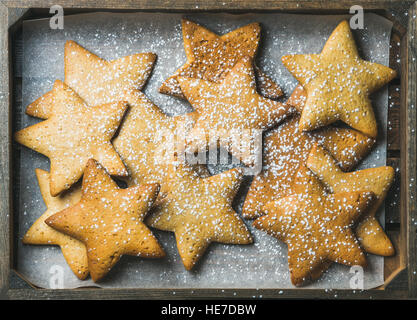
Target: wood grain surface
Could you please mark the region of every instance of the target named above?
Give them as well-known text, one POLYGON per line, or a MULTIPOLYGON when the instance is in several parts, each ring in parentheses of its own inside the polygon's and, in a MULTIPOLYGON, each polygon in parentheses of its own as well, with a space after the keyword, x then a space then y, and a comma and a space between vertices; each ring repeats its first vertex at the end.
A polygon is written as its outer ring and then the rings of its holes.
POLYGON ((10 119, 9 111, 10 109, 9 100, 9 49, 9 45, 7 33, 8 27, 8 9, 4 6, 0 4, 0 32, 1 36, 0 43, 0 58, 1 64, 0 69, 2 74, 0 80, 0 182, 0 270, 0 295, 6 291, 8 286, 10 263, 9 255, 10 251, 10 226, 9 222, 10 212, 10 196, 9 192, 10 180, 10 119))
POLYGON ((407 217, 407 260, 409 280, 409 295, 413 297, 417 297, 417 220, 417 208, 416 204, 417 190, 416 184, 417 182, 417 159, 416 134, 417 83, 417 19, 415 18, 417 13, 417 2, 415 2, 408 14, 411 18, 409 20, 407 40, 407 46, 404 59, 406 59, 403 71, 405 73, 402 77, 404 85, 402 87, 402 95, 406 100, 402 108, 404 115, 402 123, 404 123, 404 127, 402 131, 402 140, 401 155, 402 167, 405 171, 405 177, 403 177, 403 203, 401 210, 405 209, 408 214, 407 217))
MULTIPOLYGON (((285 0, 281 1, 271 0, 254 0, 250 1, 244 0, 215 1, 199 0, 127 0, 123 1, 115 0, 84 0, 80 1, 68 0, 60 0, 59 4, 65 8, 91 8, 124 9, 161 10, 200 10, 246 10, 250 9, 267 10, 297 10, 306 9, 310 10, 337 9, 346 9, 353 5, 360 5, 366 9, 381 9, 401 5, 409 5, 413 1, 391 0, 353 0, 331 1, 297 0, 285 0)), ((48 8, 53 5, 57 4, 56 0, 2 0, 7 7, 14 8, 48 8)))

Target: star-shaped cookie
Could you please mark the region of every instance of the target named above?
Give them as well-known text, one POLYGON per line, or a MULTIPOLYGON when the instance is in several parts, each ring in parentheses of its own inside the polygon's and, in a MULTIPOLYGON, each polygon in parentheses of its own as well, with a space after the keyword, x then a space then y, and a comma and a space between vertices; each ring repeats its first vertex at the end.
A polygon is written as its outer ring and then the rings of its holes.
POLYGON ((307 98, 307 94, 302 85, 298 84, 294 89, 291 94, 289 98, 287 99, 286 103, 292 106, 296 109, 299 114, 301 114, 305 104, 307 98))
POLYGON ((82 183, 82 194, 81 199, 78 203, 51 216, 45 222, 53 228, 83 242, 87 249, 88 265, 92 279, 96 282, 105 276, 123 255, 130 255, 157 258, 166 255, 157 240, 142 221, 155 200, 159 190, 158 184, 146 184, 125 189, 120 189, 100 164, 91 158, 87 164, 82 183))
MULTIPOLYGON (((67 41, 65 45, 65 53, 64 57, 65 65, 65 83, 75 91, 88 105, 92 106, 104 104, 117 101, 123 101, 124 91, 134 89, 141 90, 145 84, 152 70, 156 55, 152 53, 141 53, 132 55, 109 61, 103 59, 82 47, 74 41, 67 41)), ((53 91, 49 91, 27 107, 26 112, 29 115, 44 119, 49 118, 54 102, 54 96, 53 91)))
POLYGON ((252 219, 258 217, 262 214, 262 206, 273 200, 292 194, 294 190, 292 188, 295 175, 301 166, 305 165, 309 152, 315 143, 319 143, 335 157, 342 168, 349 169, 356 165, 369 151, 375 141, 353 130, 345 128, 328 127, 312 132, 302 132, 299 128, 299 115, 294 115, 277 128, 266 133, 264 139, 263 162, 263 171, 254 177, 244 203, 242 211, 242 215, 246 218, 252 219))
POLYGON ((89 107, 74 91, 62 82, 57 79, 53 89, 54 102, 52 115, 46 120, 16 132, 15 137, 16 141, 50 158, 51 165, 50 176, 50 191, 52 196, 56 196, 79 180, 82 175, 88 159, 93 158, 99 161, 112 175, 121 176, 127 175, 127 171, 121 159, 111 144, 111 140, 117 129, 128 106, 125 102, 115 102, 93 107, 89 107))
MULTIPOLYGON (((185 99, 177 79, 178 76, 196 78, 219 83, 235 65, 240 60, 245 56, 254 58, 257 52, 260 39, 260 25, 257 23, 252 23, 221 36, 220 36, 201 26, 188 20, 182 19, 182 26, 183 38, 185 53, 188 61, 161 85, 159 92, 172 95, 185 99)), ((262 95, 272 99, 278 98, 282 95, 282 91, 272 80, 256 67, 258 86, 262 95)))
POLYGON ((253 224, 256 228, 263 230, 287 244, 288 248, 288 261, 291 279, 292 283, 297 286, 302 285, 306 280, 311 279, 311 272, 315 273, 318 268, 322 267, 323 263, 327 264, 329 260, 350 266, 355 265, 366 266, 366 258, 350 228, 353 224, 367 208, 371 201, 373 196, 372 192, 352 192, 348 193, 337 193, 323 197, 316 194, 295 194, 269 203, 263 208, 266 215, 255 220, 253 224))
POLYGON ((302 85, 307 93, 307 97, 300 121, 300 130, 312 130, 339 120, 343 121, 353 128, 373 138, 377 137, 377 126, 374 113, 369 95, 391 81, 396 75, 395 71, 383 65, 362 60, 359 56, 353 36, 347 21, 343 21, 335 29, 327 41, 321 53, 304 55, 297 54, 283 56, 282 61, 285 66, 302 85))
POLYGON ((188 152, 202 151, 219 145, 245 164, 249 166, 254 165, 257 150, 256 137, 265 130, 272 127, 282 121, 289 113, 291 108, 279 102, 265 98, 257 93, 252 65, 252 61, 248 56, 239 61, 219 84, 199 79, 179 77, 177 79, 186 98, 198 113, 196 124, 187 136, 188 152), (225 139, 239 133, 241 139, 248 142, 239 144, 233 143, 225 139), (219 136, 224 137, 219 140, 219 136))
POLYGON ((206 178, 202 178, 194 171, 192 167, 181 163, 170 166, 168 181, 165 185, 164 196, 153 213, 146 219, 146 223, 152 227, 166 231, 170 231, 175 233, 178 251, 186 269, 190 271, 200 258, 211 242, 217 242, 229 244, 248 244, 254 242, 245 224, 232 208, 232 202, 240 185, 242 177, 242 170, 237 168, 206 178))
POLYGON ((158 183, 162 185, 167 173, 169 163, 173 161, 173 156, 177 149, 182 149, 181 146, 177 146, 176 143, 185 143, 185 136, 192 127, 195 121, 197 114, 194 112, 181 116, 171 117, 166 115, 141 92, 137 90, 130 90, 124 94, 123 98, 128 102, 129 107, 117 137, 113 140, 113 144, 116 150, 120 155, 127 168, 129 173, 128 184, 133 185, 143 183, 158 183))
MULTIPOLYGON (((349 171, 361 160, 369 153, 376 140, 368 137, 356 130, 350 128, 348 129, 332 125, 313 131, 313 134, 320 140, 326 141, 326 148, 337 160, 340 168, 345 171, 349 171), (331 132, 340 133, 342 134, 331 134, 331 132)), ((286 102, 288 104, 295 108, 299 114, 301 114, 307 98, 307 93, 301 85, 298 85, 293 91, 291 95, 286 102)))
POLYGON ((302 164, 299 168, 294 178, 292 185, 293 194, 303 194, 321 196, 325 196, 329 194, 329 193, 326 187, 306 165, 302 164))
POLYGON ((55 230, 46 224, 45 220, 54 214, 68 207, 73 205, 79 201, 81 197, 81 189, 79 185, 76 185, 67 192, 56 197, 50 196, 49 183, 49 172, 40 169, 36 169, 36 173, 42 197, 45 203, 47 210, 36 220, 23 237, 22 241, 24 244, 43 245, 56 245, 60 246, 62 252, 69 266, 75 275, 81 280, 85 279, 88 275, 88 268, 87 253, 85 245, 78 240, 55 230))
POLYGON ((367 169, 345 173, 338 168, 331 156, 319 146, 314 146, 311 151, 307 161, 308 168, 314 172, 332 192, 371 191, 375 194, 376 200, 363 217, 355 228, 355 232, 362 246, 367 252, 384 256, 390 256, 394 254, 394 249, 390 240, 379 223, 375 216, 378 209, 383 202, 394 178, 394 168, 387 166, 367 169))

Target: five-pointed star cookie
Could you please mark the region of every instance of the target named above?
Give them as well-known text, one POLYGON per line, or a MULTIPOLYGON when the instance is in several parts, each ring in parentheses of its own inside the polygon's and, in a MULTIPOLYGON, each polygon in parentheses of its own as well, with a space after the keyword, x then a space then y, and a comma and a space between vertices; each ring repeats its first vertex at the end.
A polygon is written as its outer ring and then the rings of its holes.
MULTIPOLYGON (((254 58, 257 52, 260 39, 260 25, 257 23, 253 23, 240 28, 221 36, 220 36, 197 24, 187 20, 182 20, 182 27, 184 46, 187 62, 161 85, 159 92, 166 94, 174 95, 178 97, 185 98, 183 93, 177 80, 178 76, 201 79, 218 83, 222 80, 238 61, 245 56, 254 58)), ((259 89, 262 95, 272 99, 278 98, 282 95, 282 91, 272 80, 256 67, 257 78, 259 89)))
POLYGON ((100 164, 91 158, 87 164, 82 183, 82 194, 81 199, 78 203, 51 216, 45 222, 55 229, 79 240, 85 244, 87 249, 88 265, 93 281, 97 281, 107 274, 111 268, 115 265, 122 255, 130 255, 157 258, 166 255, 157 240, 142 221, 155 200, 159 190, 159 184, 146 184, 125 189, 120 189, 100 164))
POLYGON ((301 166, 305 165, 309 153, 311 149, 316 142, 323 146, 327 150, 337 159, 339 165, 344 169, 349 169, 357 164, 369 151, 375 141, 353 130, 345 128, 327 127, 314 132, 302 132, 298 127, 299 115, 295 115, 277 128, 265 134, 263 155, 263 171, 254 177, 244 203, 242 211, 243 216, 250 219, 258 217, 262 214, 262 206, 273 200, 292 194, 294 190, 292 188, 295 175, 301 166))
POLYGON ((132 90, 125 93, 123 97, 128 103, 129 107, 117 137, 113 140, 113 144, 116 150, 120 155, 128 170, 129 174, 128 183, 131 185, 143 183, 158 183, 162 185, 167 173, 169 163, 174 160, 173 157, 177 149, 181 149, 176 143, 185 143, 185 136, 192 127, 195 121, 196 116, 195 112, 190 113, 182 116, 172 117, 166 115, 141 92, 137 90, 132 90))
POLYGON ((384 256, 390 256, 394 254, 394 249, 391 242, 381 226, 375 216, 378 209, 383 202, 394 178, 394 171, 392 167, 387 166, 367 169, 346 173, 341 171, 337 166, 329 154, 319 146, 314 146, 311 151, 307 161, 307 167, 311 170, 334 192, 371 191, 375 194, 376 200, 363 217, 355 228, 355 232, 362 246, 367 252, 384 256))
POLYGON ((257 150, 256 137, 263 131, 276 125, 288 115, 290 107, 279 102, 265 98, 258 94, 256 90, 252 61, 248 56, 239 61, 219 84, 199 79, 178 77, 181 88, 187 99, 198 113, 198 117, 195 125, 188 135, 188 152, 202 151, 219 145, 245 164, 249 166, 254 164, 257 150), (244 143, 233 143, 228 139, 236 135, 241 135, 235 140, 248 141, 244 143), (219 140, 219 136, 224 137, 219 140))
POLYGON ((362 60, 359 56, 351 30, 347 21, 342 21, 329 38, 320 54, 299 55, 301 54, 283 56, 282 61, 285 66, 302 85, 307 92, 307 97, 300 121, 300 130, 312 130, 339 120, 343 121, 353 128, 373 138, 377 137, 377 126, 374 113, 369 95, 391 81, 396 75, 395 71, 382 65, 362 60))
POLYGON ((74 91, 57 79, 53 89, 54 102, 52 115, 46 120, 21 130, 15 134, 16 141, 49 157, 51 162, 50 179, 50 192, 53 197, 67 189, 81 178, 88 159, 93 158, 99 161, 112 175, 125 176, 127 172, 122 161, 110 142, 120 123, 127 107, 126 102, 115 102, 93 107, 89 107, 74 91))
MULTIPOLYGON (((340 128, 334 125, 330 125, 314 131, 313 134, 321 140, 325 139, 327 150, 332 153, 333 157, 337 159, 339 167, 346 172, 350 170, 369 153, 376 140, 369 137, 353 129, 340 128), (332 132, 341 134, 331 134, 332 132)), ((299 114, 301 114, 307 98, 307 93, 301 85, 298 85, 293 91, 291 95, 286 102, 288 104, 295 108, 299 114)))
POLYGON ((47 209, 33 224, 26 233, 22 240, 24 244, 43 245, 56 245, 60 246, 62 252, 70 268, 79 279, 84 280, 88 275, 88 268, 87 253, 85 245, 78 240, 55 230, 46 224, 45 220, 54 214, 68 207, 73 205, 79 201, 81 197, 81 189, 79 185, 76 185, 67 192, 56 197, 50 196, 49 183, 49 173, 40 169, 36 169, 36 173, 42 197, 46 205, 47 209))
POLYGON ((352 192, 348 193, 338 193, 325 196, 314 194, 296 194, 268 203, 264 208, 266 215, 254 220, 255 227, 266 232, 284 242, 288 245, 288 261, 292 284, 299 286, 311 277, 312 270, 316 270, 329 260, 350 266, 355 265, 366 266, 366 258, 351 230, 353 224, 367 208, 373 197, 372 192, 352 192))
POLYGON ((203 179, 190 166, 179 163, 170 166, 168 182, 164 186, 164 196, 153 213, 146 220, 147 224, 158 229, 174 232, 176 237, 177 247, 181 258, 186 269, 190 271, 202 255, 211 242, 217 242, 229 244, 249 244, 253 241, 246 225, 232 208, 232 202, 240 185, 242 177, 241 169, 237 168, 203 179))
MULTIPOLYGON (((123 95, 126 90, 136 89, 141 90, 145 84, 152 70, 156 55, 152 53, 141 53, 132 55, 109 61, 102 59, 96 55, 85 49, 73 41, 67 41, 65 45, 65 83, 75 91, 88 105, 92 106, 104 104, 117 101, 123 101, 123 95)), ((54 102, 54 96, 53 91, 49 91, 27 107, 26 114, 44 119, 49 118, 54 102)))

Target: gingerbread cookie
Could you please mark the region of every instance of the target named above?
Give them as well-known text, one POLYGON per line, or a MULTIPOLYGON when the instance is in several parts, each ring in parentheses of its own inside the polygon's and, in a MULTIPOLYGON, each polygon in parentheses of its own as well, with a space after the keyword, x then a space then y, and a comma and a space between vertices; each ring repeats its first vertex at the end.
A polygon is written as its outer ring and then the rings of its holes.
POLYGON ((111 175, 123 176, 128 174, 121 159, 111 144, 111 140, 121 121, 127 107, 126 102, 115 102, 94 107, 90 107, 70 88, 57 79, 53 89, 53 111, 51 116, 46 120, 21 130, 15 134, 16 141, 50 158, 51 162, 50 183, 51 196, 55 196, 67 189, 80 179, 89 158, 94 158, 101 162, 111 175))
POLYGON ((232 208, 232 202, 240 185, 242 177, 241 169, 237 168, 203 179, 195 172, 191 166, 180 163, 170 166, 168 180, 164 185, 164 195, 153 213, 146 219, 146 223, 152 227, 166 231, 174 232, 176 237, 178 251, 186 269, 191 270, 204 253, 211 242, 217 242, 229 244, 248 244, 254 242, 245 224, 232 208))
POLYGON ((146 184, 125 189, 120 189, 100 164, 91 158, 87 165, 83 178, 81 199, 78 203, 51 216, 45 222, 53 228, 83 242, 87 248, 88 265, 92 279, 96 282, 105 276, 123 255, 130 255, 155 258, 163 257, 165 253, 154 236, 142 221, 155 200, 159 190, 158 184, 146 184))
POLYGON ((183 149, 175 143, 185 143, 184 138, 195 122, 197 114, 193 112, 182 116, 172 117, 166 115, 141 92, 137 90, 130 90, 122 96, 128 102, 129 107, 117 137, 113 140, 113 144, 116 150, 120 155, 129 172, 128 184, 133 185, 143 183, 158 183, 162 185, 167 174, 168 166, 173 160, 173 156, 177 149, 183 149))
POLYGON ((331 127, 322 129, 314 132, 303 132, 299 130, 299 116, 295 115, 277 128, 265 134, 264 143, 263 171, 254 177, 243 206, 242 213, 243 217, 251 219, 262 215, 261 207, 269 202, 289 195, 293 193, 292 186, 294 181, 294 177, 300 167, 305 164, 309 153, 315 142, 320 144, 329 151, 337 160, 339 165, 346 169, 353 167, 367 154, 375 141, 347 128, 335 128, 331 127))
MULTIPOLYGON (((349 171, 369 153, 375 143, 375 139, 369 137, 353 129, 341 128, 334 126, 329 126, 318 129, 312 132, 313 134, 333 156, 337 158, 338 164, 341 169, 345 171, 349 171)), ((293 107, 301 114, 307 97, 307 93, 301 85, 298 85, 293 91, 286 103, 293 107)))
POLYGON ((307 98, 301 115, 300 124, 300 130, 311 130, 327 125, 336 121, 341 120, 353 128, 372 138, 377 137, 377 126, 369 95, 384 86, 396 76, 396 71, 382 65, 365 61, 359 57, 355 42, 347 21, 342 21, 332 33, 320 54, 299 55, 299 54, 282 56, 282 62, 286 67, 301 84, 307 92, 307 98))
POLYGON ((307 94, 302 85, 298 84, 292 92, 289 98, 287 99, 286 103, 292 106, 296 109, 299 114, 301 114, 305 104, 307 98, 307 94))
POLYGON ((187 137, 188 152, 202 151, 219 145, 245 164, 251 167, 254 163, 257 152, 262 150, 256 150, 255 137, 265 130, 274 126, 284 119, 291 112, 290 107, 279 102, 265 98, 257 93, 252 65, 252 61, 249 57, 245 57, 234 66, 220 84, 199 79, 179 77, 177 79, 185 96, 198 113, 198 117, 195 125, 187 137), (232 137, 234 133, 242 135, 241 140, 246 139, 248 143, 233 144, 227 138, 232 137), (224 137, 219 139, 219 135, 224 137))
POLYGON ((366 266, 366 259, 351 229, 353 224, 367 208, 372 200, 373 196, 372 192, 351 192, 349 193, 340 193, 324 196, 313 194, 296 194, 268 203, 263 209, 266 215, 255 220, 253 224, 257 228, 266 232, 284 242, 288 245, 288 261, 292 284, 298 286, 303 284, 308 280, 317 276, 317 270, 330 261, 332 261, 350 266, 355 265, 366 266))
POLYGON ((382 204, 394 178, 394 171, 392 167, 387 166, 367 169, 346 173, 341 171, 327 152, 318 146, 314 146, 311 151, 307 161, 307 165, 321 180, 327 186, 334 192, 372 191, 376 195, 376 200, 363 217, 355 228, 355 232, 362 246, 367 252, 384 256, 390 256, 394 254, 394 249, 391 242, 381 226, 375 216, 378 209, 382 204))
MULTIPOLYGON (((161 93, 173 95, 181 98, 185 98, 178 82, 178 77, 186 77, 195 78, 220 83, 237 62, 245 56, 254 58, 257 52, 260 39, 260 25, 257 23, 253 23, 240 28, 221 36, 220 36, 197 24, 187 20, 182 20, 182 27, 184 46, 187 62, 162 84, 159 90, 161 93)), ((272 99, 278 98, 282 95, 282 91, 272 80, 256 67, 259 89, 262 95, 272 99)))
MULTIPOLYGON (((126 90, 136 89, 141 90, 145 84, 152 70, 156 55, 152 53, 141 53, 128 56, 115 60, 107 61, 101 58, 72 41, 67 41, 65 45, 65 83, 75 91, 88 105, 92 106, 104 104, 117 101, 123 101, 123 96, 126 90)), ((49 118, 54 102, 54 93, 51 91, 45 94, 27 107, 26 114, 44 119, 49 118)))
POLYGON ((305 164, 301 164, 297 172, 294 177, 292 185, 293 194, 304 194, 322 196, 322 197, 327 196, 330 192, 326 188, 326 187, 305 164))
POLYGON ((88 276, 88 268, 87 253, 85 245, 78 240, 55 230, 46 224, 45 220, 54 214, 68 207, 73 205, 79 201, 81 197, 81 190, 80 185, 76 185, 67 192, 56 197, 51 196, 49 188, 49 173, 40 169, 36 169, 36 173, 42 197, 45 203, 47 210, 36 220, 23 237, 22 241, 24 244, 41 245, 59 245, 66 261, 73 272, 81 281, 88 276))

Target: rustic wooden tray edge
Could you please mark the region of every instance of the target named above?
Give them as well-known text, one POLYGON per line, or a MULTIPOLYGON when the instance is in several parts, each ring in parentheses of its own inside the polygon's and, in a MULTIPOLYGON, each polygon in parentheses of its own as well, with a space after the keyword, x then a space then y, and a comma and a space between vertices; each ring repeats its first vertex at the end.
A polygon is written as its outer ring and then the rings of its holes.
MULTIPOLYGON (((12 212, 10 187, 12 170, 11 133, 11 117, 12 99, 11 94, 12 80, 9 28, 26 13, 29 7, 47 8, 54 3, 47 1, 5 1, 0 6, 0 33, 1 37, 0 50, 0 60, 2 64, 3 76, 0 82, 0 134, 2 138, 0 146, 0 179, 3 183, 0 188, 0 297, 15 299, 30 298, 35 299, 52 298, 163 298, 168 299, 195 298, 249 298, 253 297, 276 298, 327 298, 331 297, 356 298, 404 298, 417 296, 417 262, 416 223, 417 219, 415 199, 411 201, 416 194, 416 105, 416 80, 417 75, 416 62, 416 20, 411 18, 417 13, 417 4, 413 3, 408 11, 409 20, 408 31, 401 42, 401 82, 401 98, 401 122, 403 129, 401 133, 401 210, 407 214, 401 214, 401 224, 400 241, 407 255, 402 255, 399 267, 380 289, 389 289, 391 281, 408 266, 408 290, 381 290, 375 289, 366 291, 298 289, 281 290, 277 289, 175 289, 175 295, 168 289, 96 289, 55 290, 41 289, 14 289, 9 287, 9 276, 12 271, 11 264, 12 241, 11 236, 12 212)), ((136 1, 137 5, 133 5, 129 8, 137 9, 166 11, 168 9, 189 11, 191 4, 187 1, 181 2, 184 7, 174 5, 170 8, 164 7, 162 2, 156 1, 150 4, 145 1, 136 1)), ((268 1, 276 10, 298 9, 294 1, 268 1)), ((361 1, 364 8, 383 9, 385 5, 393 5, 398 1, 361 1)), ((234 5, 226 9, 258 9, 257 4, 238 6, 249 2, 235 0, 234 5)), ((127 9, 128 7, 114 1, 105 1, 104 5, 100 4, 100 8, 108 8, 127 9)), ((303 9, 319 9, 314 1, 307 1, 302 4, 303 9)), ((220 10, 219 5, 204 4, 197 10, 220 10)), ((81 7, 99 9, 96 2, 85 1, 81 7)), ((347 1, 327 8, 341 9, 349 6, 350 1, 347 1)))

